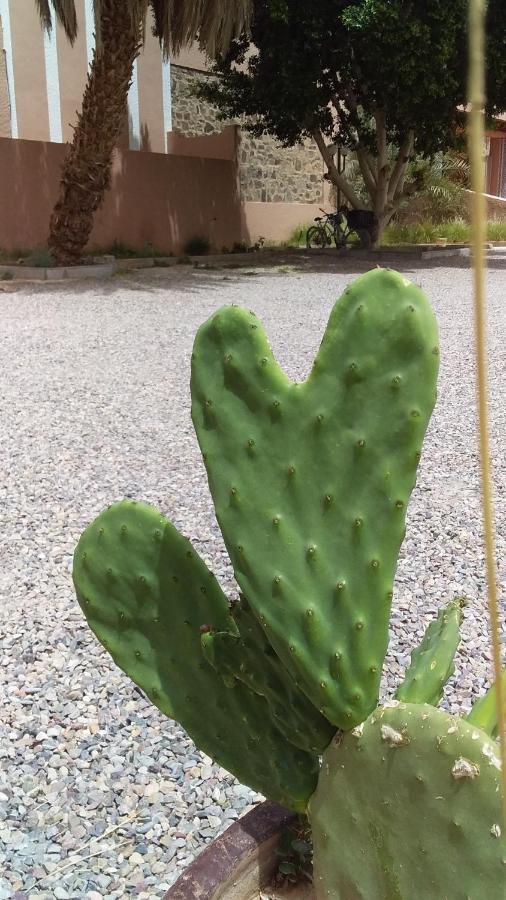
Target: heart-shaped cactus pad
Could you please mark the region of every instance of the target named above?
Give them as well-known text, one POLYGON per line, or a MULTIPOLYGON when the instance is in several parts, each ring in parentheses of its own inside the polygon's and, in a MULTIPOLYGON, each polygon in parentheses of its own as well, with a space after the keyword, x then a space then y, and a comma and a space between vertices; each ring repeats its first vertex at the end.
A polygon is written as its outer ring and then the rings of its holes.
POLYGON ((346 730, 365 719, 377 703, 381 670, 388 640, 388 626, 396 562, 405 527, 406 507, 415 482, 423 438, 435 402, 438 365, 437 325, 430 304, 420 289, 390 270, 375 269, 355 281, 335 305, 311 372, 305 383, 293 383, 277 364, 256 315, 240 308, 221 308, 198 331, 192 361, 192 415, 203 455, 219 523, 240 585, 268 640, 303 692, 331 723, 346 730))

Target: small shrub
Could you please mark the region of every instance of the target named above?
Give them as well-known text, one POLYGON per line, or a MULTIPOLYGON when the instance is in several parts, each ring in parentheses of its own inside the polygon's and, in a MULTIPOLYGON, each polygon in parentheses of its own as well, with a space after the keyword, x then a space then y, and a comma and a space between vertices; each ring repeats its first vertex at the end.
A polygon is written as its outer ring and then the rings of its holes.
POLYGON ((184 247, 184 253, 188 256, 193 256, 204 255, 210 252, 210 242, 208 238, 203 236, 195 236, 186 243, 184 247))
POLYGON ((110 247, 103 251, 105 255, 112 255, 116 258, 121 259, 130 258, 134 258, 137 256, 137 252, 130 246, 118 240, 115 240, 110 247))
POLYGON ((407 224, 394 223, 387 227, 382 235, 381 244, 385 246, 400 244, 429 244, 436 243, 438 239, 445 239, 450 243, 462 243, 470 240, 470 225, 462 219, 455 220, 443 223, 436 223, 429 221, 407 224))
POLYGON ((52 257, 48 248, 44 247, 34 249, 29 255, 27 255, 23 261, 24 265, 34 267, 46 268, 54 265, 52 257))
POLYGON ((296 246, 294 247, 306 246, 306 240, 307 232, 312 223, 311 224, 303 225, 296 226, 292 231, 286 243, 289 246, 296 246))
POLYGON ((240 242, 234 242, 231 252, 234 254, 241 253, 247 253, 250 249, 244 240, 240 242))
POLYGON ((5 271, 7 272, 2 273, 0 277, 1 282, 2 281, 8 281, 13 280, 13 276, 12 272, 5 271))
POLYGON ((192 260, 190 256, 186 254, 179 257, 178 256, 177 263, 179 265, 190 265, 192 264, 192 260))
POLYGON ((487 229, 487 236, 488 240, 497 241, 506 241, 506 220, 492 220, 488 222, 487 229))

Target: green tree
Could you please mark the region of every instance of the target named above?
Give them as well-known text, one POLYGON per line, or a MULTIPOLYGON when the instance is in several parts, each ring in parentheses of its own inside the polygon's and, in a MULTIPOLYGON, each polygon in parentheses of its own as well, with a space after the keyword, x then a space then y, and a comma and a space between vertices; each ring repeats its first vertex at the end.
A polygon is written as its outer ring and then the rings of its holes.
MULTIPOLYGON (((418 189, 418 182, 408 180, 408 165, 416 157, 429 158, 453 146, 462 136, 462 109, 466 103, 467 0, 446 3, 439 0, 313 0, 254 0, 251 34, 244 32, 216 62, 214 71, 219 77, 201 88, 201 94, 218 105, 223 117, 247 117, 248 126, 255 134, 271 133, 287 147, 311 136, 319 148, 331 180, 354 209, 367 207, 375 212, 378 224, 376 241, 401 204, 418 189), (338 145, 355 156, 370 201, 366 205, 345 175, 337 171, 334 148, 338 145)), ((489 0, 489 113, 506 107, 506 10, 503 0, 489 0)))
MULTIPOLYGON (((231 39, 247 23, 250 0, 156 0, 94 0, 96 24, 96 46, 73 139, 64 162, 59 196, 51 217, 48 244, 55 262, 60 265, 72 264, 79 261, 91 233, 94 217, 110 184, 113 151, 123 128, 127 109, 127 99, 134 62, 142 46, 147 11, 151 9, 154 17, 156 33, 166 53, 175 52, 198 37, 202 47, 213 54, 227 47, 231 39)), ((52 28, 52 9, 71 42, 76 38, 77 24, 74 0, 36 0, 42 23, 46 29, 52 28)))

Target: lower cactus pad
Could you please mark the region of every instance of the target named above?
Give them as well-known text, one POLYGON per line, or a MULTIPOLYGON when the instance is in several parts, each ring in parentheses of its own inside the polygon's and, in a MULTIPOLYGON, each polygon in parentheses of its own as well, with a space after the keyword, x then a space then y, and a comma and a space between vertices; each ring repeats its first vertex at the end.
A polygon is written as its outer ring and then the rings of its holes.
POLYGON ((310 817, 313 829, 316 896, 320 900, 467 900, 504 900, 506 885, 506 850, 502 824, 498 744, 467 722, 428 705, 402 704, 377 709, 364 724, 345 735, 337 736, 325 753, 318 788, 310 803, 310 817))
POLYGON ((218 630, 235 630, 226 598, 213 576, 190 544, 157 510, 140 503, 122 502, 106 510, 83 533, 75 553, 73 574, 78 600, 91 628, 115 661, 146 694, 161 711, 179 721, 199 747, 244 783, 288 807, 302 811, 315 786, 318 761, 316 756, 301 751, 287 743, 272 721, 266 701, 239 682, 230 688, 205 660, 201 651, 200 626, 205 624, 218 630))

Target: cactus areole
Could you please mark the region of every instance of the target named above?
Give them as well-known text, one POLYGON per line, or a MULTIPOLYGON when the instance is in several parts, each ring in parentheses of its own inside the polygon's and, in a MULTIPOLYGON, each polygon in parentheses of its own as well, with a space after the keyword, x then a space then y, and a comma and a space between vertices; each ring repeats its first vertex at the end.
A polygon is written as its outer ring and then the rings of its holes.
POLYGON ((387 645, 394 575, 423 440, 435 401, 439 356, 437 326, 430 304, 421 291, 395 272, 377 269, 357 279, 335 305, 308 380, 293 384, 278 366, 256 315, 239 308, 221 308, 198 331, 192 356, 192 414, 217 515, 241 593, 239 603, 230 604, 215 579, 188 540, 154 508, 126 500, 107 509, 83 533, 75 553, 73 577, 78 600, 92 630, 117 663, 161 711, 180 722, 199 747, 243 782, 271 799, 310 816, 314 840, 315 889, 318 900, 504 900, 506 893, 505 845, 502 831, 498 755, 491 699, 482 699, 466 721, 437 710, 460 637, 463 601, 452 601, 429 627, 392 702, 378 706, 380 678, 387 645))

